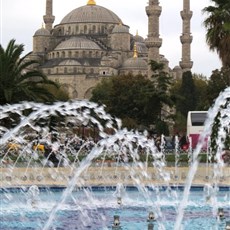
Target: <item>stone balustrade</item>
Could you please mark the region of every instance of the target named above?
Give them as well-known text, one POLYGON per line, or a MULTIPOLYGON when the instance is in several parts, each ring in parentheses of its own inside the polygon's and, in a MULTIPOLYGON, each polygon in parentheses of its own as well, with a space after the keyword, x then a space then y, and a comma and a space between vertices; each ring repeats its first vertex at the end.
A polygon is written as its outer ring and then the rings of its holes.
MULTIPOLYGON (((164 170, 160 171, 156 168, 150 167, 144 170, 140 168, 120 166, 116 167, 111 166, 99 167, 94 166, 89 168, 81 173, 79 177, 74 178, 75 173, 79 168, 64 167, 54 168, 43 167, 45 168, 38 167, 28 168, 17 167, 13 168, 1 168, 0 175, 0 183, 1 187, 12 187, 36 185, 41 186, 67 186, 71 178, 76 185, 77 186, 87 186, 94 185, 92 186, 106 185, 113 186, 118 183, 122 183, 126 185, 134 185, 138 183, 146 185, 174 185, 178 184, 183 185, 186 183, 189 167, 165 167, 164 170)), ((194 185, 203 185, 207 183, 213 184, 217 182, 219 185, 226 186, 230 186, 230 167, 223 167, 220 175, 214 172, 213 167, 200 166, 197 170, 192 183, 194 185)))

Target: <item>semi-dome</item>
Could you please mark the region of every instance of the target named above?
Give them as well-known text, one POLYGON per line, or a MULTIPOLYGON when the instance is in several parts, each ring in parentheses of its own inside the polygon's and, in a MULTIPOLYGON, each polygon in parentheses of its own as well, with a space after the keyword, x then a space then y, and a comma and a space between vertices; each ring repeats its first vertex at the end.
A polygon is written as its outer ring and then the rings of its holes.
POLYGON ((87 5, 77 8, 73 10, 65 16, 62 20, 60 24, 79 23, 108 23, 117 24, 121 22, 121 20, 116 14, 109 10, 101 6, 99 6, 95 4, 87 4, 87 5))
POLYGON ((101 48, 94 42, 88 39, 81 37, 74 37, 60 43, 55 49, 56 51, 58 50, 75 49, 81 49, 88 50, 86 49, 97 50, 101 50, 101 48))
POLYGON ((43 28, 38 29, 35 33, 34 36, 50 36, 50 34, 49 30, 46 29, 42 27, 43 28))

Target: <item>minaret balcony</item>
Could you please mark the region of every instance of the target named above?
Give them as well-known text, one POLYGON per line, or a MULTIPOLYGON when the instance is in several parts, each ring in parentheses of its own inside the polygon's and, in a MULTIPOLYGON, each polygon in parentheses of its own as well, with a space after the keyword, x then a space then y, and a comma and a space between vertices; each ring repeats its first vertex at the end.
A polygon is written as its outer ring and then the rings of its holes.
POLYGON ((192 18, 193 12, 191 11, 184 10, 180 12, 181 18, 184 20, 190 20, 192 18))
POLYGON ((162 11, 162 7, 157 5, 153 5, 155 6, 146 6, 146 12, 147 16, 154 16, 152 15, 159 17, 160 16, 162 11))
POLYGON ((43 18, 45 23, 53 23, 55 19, 55 16, 49 15, 44 15, 43 18))
POLYGON ((184 35, 180 36, 180 40, 182 44, 186 44, 184 43, 191 44, 192 43, 193 37, 192 36, 187 34, 182 34, 184 35))
POLYGON ((181 68, 184 69, 191 69, 193 65, 193 62, 191 61, 180 61, 179 63, 181 68))
POLYGON ((145 41, 145 45, 146 43, 147 48, 152 48, 153 47, 160 48, 162 44, 162 39, 160 38, 149 37, 149 39, 148 37, 145 41))

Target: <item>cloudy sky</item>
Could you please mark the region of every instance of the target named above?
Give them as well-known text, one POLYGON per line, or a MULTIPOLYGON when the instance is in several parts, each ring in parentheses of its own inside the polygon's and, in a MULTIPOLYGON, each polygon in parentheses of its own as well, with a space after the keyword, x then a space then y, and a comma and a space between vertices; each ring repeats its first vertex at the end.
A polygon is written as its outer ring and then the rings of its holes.
MULTIPOLYGON (((41 28, 45 11, 45 4, 46 0, 0 0, 0 42, 5 48, 10 39, 15 38, 17 43, 23 43, 25 46, 25 51, 26 53, 32 50, 32 38, 36 30, 41 28)), ((182 21, 180 16, 180 12, 183 8, 183 0, 160 0, 160 4, 162 7, 162 13, 160 19, 160 36, 163 40, 163 43, 159 53, 163 54, 169 61, 170 68, 176 67, 181 59, 181 44, 179 38, 182 32, 182 21)), ((191 5, 190 7, 193 12, 193 16, 191 22, 191 30, 193 38, 191 53, 191 58, 194 63, 192 71, 195 73, 202 74, 208 77, 214 69, 220 68, 221 65, 217 54, 209 51, 205 41, 205 29, 202 23, 206 16, 201 13, 203 8, 211 4, 209 0, 191 0, 191 5)), ((145 12, 145 7, 148 1, 146 0, 96 0, 97 5, 103 6, 111 10, 115 13, 122 19, 123 23, 130 26, 130 33, 135 35, 137 30, 139 35, 146 38, 148 33, 148 19, 145 12)), ((81 6, 86 5, 87 0, 53 0, 53 14, 55 17, 54 25, 59 24, 63 17, 72 10, 81 6)))

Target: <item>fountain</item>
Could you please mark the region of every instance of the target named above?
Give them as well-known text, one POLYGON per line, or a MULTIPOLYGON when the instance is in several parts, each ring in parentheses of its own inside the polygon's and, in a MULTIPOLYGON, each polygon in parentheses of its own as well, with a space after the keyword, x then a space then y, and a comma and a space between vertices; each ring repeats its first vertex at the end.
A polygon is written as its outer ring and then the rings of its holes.
MULTIPOLYGON (((142 133, 122 129, 120 120, 111 116, 105 112, 104 107, 87 101, 58 102, 52 105, 28 102, 0 107, 0 144, 1 184, 0 195, 2 200, 0 217, 4 228, 14 225, 18 226, 22 219, 26 225, 19 228, 25 230, 27 226, 33 229, 87 229, 172 229, 193 229, 197 226, 203 225, 220 227, 227 226, 230 218, 230 170, 220 157, 224 148, 223 142, 226 138, 225 128, 229 126, 229 105, 225 106, 226 98, 230 98, 230 89, 228 89, 216 100, 216 104, 210 111, 205 130, 197 147, 191 154, 193 160, 188 167, 178 167, 178 160, 179 156, 177 151, 175 166, 167 167, 163 145, 157 150, 153 139, 149 137, 147 132, 142 133), (221 106, 221 121, 218 133, 215 163, 198 166, 199 162, 198 158, 204 139, 210 134, 213 121, 221 106), (224 208, 224 218, 216 218, 219 209, 224 208), (207 180, 207 170, 210 175, 207 180)), ((214 157, 211 150, 208 157, 214 157)))

